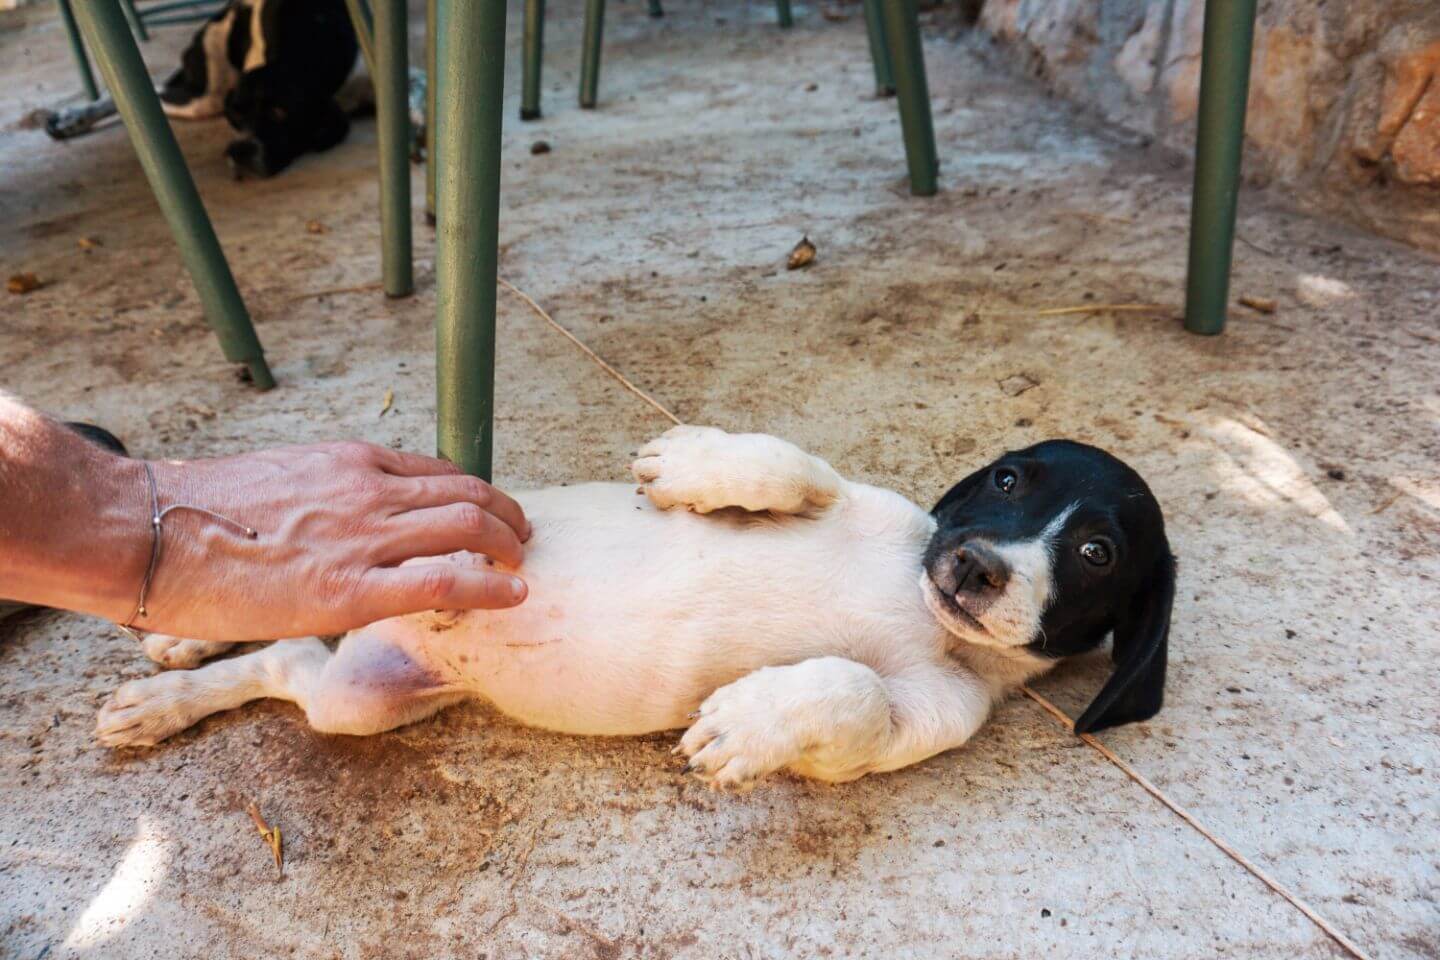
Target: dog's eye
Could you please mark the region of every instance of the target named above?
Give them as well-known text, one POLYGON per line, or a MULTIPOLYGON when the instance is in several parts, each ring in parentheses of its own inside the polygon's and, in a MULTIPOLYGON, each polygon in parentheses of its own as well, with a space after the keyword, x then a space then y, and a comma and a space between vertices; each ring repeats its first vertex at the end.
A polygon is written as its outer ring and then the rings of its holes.
POLYGON ((1008 494, 1012 492, 1018 483, 1018 474, 1013 469, 1007 468, 1000 468, 995 471, 993 478, 994 485, 1004 494, 1008 494))
POLYGON ((1111 561, 1112 557, 1111 549, 1104 541, 1093 540, 1085 543, 1079 549, 1080 555, 1090 564, 1097 567, 1107 566, 1111 561))

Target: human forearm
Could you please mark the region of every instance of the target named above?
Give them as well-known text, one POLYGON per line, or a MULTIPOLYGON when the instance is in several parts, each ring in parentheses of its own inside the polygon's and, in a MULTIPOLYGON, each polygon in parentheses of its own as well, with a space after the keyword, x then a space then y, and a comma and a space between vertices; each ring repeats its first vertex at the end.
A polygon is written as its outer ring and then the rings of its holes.
POLYGON ((0 395, 0 597, 81 611, 120 621, 130 616, 148 557, 150 541, 146 484, 141 464, 106 451, 59 423, 0 395))

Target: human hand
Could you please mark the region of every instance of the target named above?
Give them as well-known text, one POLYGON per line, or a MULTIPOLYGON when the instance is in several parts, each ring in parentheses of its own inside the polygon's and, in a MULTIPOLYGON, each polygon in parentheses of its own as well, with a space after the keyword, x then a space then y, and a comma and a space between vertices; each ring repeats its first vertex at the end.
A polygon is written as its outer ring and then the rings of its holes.
MULTIPOLYGON (((138 629, 208 640, 256 640, 343 632, 381 619, 431 609, 502 608, 522 603, 528 591, 523 580, 506 572, 520 568, 530 527, 518 503, 498 489, 439 460, 360 442, 283 448, 214 460, 152 463, 162 508, 179 503, 208 509, 257 530, 256 539, 193 511, 174 511, 165 517, 160 559, 148 591, 147 614, 132 625, 138 629), (493 566, 448 563, 442 557, 461 550, 490 556, 493 566)), ((135 482, 149 502, 142 467, 135 482)), ((134 597, 141 583, 131 572, 128 585, 134 597)), ((143 553, 148 562, 148 528, 143 553)))

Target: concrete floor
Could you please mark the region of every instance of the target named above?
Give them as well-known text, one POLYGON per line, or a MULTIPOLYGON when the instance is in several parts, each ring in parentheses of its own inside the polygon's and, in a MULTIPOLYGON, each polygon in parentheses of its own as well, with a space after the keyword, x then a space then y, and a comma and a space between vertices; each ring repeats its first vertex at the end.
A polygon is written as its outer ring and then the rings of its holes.
MULTIPOLYGON (((794 31, 778 33, 770 6, 674 2, 658 22, 635 0, 613 4, 599 111, 575 109, 580 4, 559 0, 549 21, 546 119, 518 124, 518 11, 512 11, 500 270, 617 367, 690 420, 774 432, 806 445, 848 473, 927 501, 996 451, 1059 435, 1102 443, 1137 465, 1163 501, 1182 566, 1167 707, 1154 721, 1105 733, 1106 743, 1378 958, 1440 956, 1440 701, 1433 667, 1440 649, 1440 269, 1419 253, 1288 211, 1279 197, 1244 194, 1234 292, 1277 299, 1275 316, 1239 312, 1223 338, 1189 337, 1172 315, 1039 316, 1038 309, 1095 302, 1178 301, 1183 280, 1188 182, 1183 164, 1095 124, 1007 73, 938 13, 926 43, 944 173, 938 198, 909 198, 893 102, 874 100, 858 5, 837 23, 800 4, 794 31), (820 249, 812 269, 786 273, 786 252, 806 232, 820 249)), ((469 707, 373 740, 312 735, 291 705, 257 704, 214 719, 154 750, 113 754, 91 740, 94 710, 111 689, 153 667, 104 623, 47 612, 13 622, 0 639, 0 954, 6 957, 628 957, 1325 958, 1343 955, 1318 929, 1023 698, 1009 703, 965 750, 841 788, 780 779, 747 797, 715 796, 681 776, 669 735, 616 742, 531 733, 469 707), (254 799, 286 836, 283 880, 243 810, 254 799)), ((350 435, 421 451, 433 449, 431 233, 417 217, 418 294, 389 303, 376 292, 304 296, 379 278, 373 125, 362 121, 344 146, 262 184, 227 179, 222 124, 182 126, 179 133, 282 385, 258 395, 224 365, 121 130, 59 145, 16 121, 74 88, 63 37, 47 10, 0 19, 0 268, 38 272, 48 287, 0 300, 2 386, 57 413, 105 422, 145 456, 189 457, 350 435)), ((497 480, 510 487, 622 476, 629 450, 667 425, 509 295, 501 293, 497 480)), ((1105 674, 1102 656, 1055 672, 1039 688, 1074 715, 1105 674)), ((170 69, 179 35, 146 48, 155 73, 170 69)))

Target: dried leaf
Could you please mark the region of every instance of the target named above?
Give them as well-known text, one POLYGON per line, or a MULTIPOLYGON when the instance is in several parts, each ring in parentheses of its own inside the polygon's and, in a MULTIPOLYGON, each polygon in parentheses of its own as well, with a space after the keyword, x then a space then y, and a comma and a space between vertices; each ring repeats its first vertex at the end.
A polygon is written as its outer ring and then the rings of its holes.
POLYGON ((383 397, 382 408, 379 415, 382 417, 392 408, 394 399, 394 393, 393 389, 387 389, 383 397))
POLYGON ((541 155, 550 153, 552 148, 548 141, 540 140, 531 143, 530 150, 531 155, 541 155))
POLYGON ((307 233, 318 235, 328 233, 328 228, 321 222, 313 219, 308 221, 305 226, 307 233))
POLYGON ((817 249, 807 236, 803 236, 800 242, 792 249, 787 261, 787 269, 792 270, 808 267, 816 259, 817 249))
POLYGON ((7 291, 12 294, 27 294, 46 285, 34 273, 26 272, 11 275, 7 282, 7 291))
POLYGON ((248 806, 247 811, 255 825, 260 836, 270 849, 278 871, 283 877, 283 839, 280 827, 268 825, 260 813, 256 804, 252 801, 248 806))
POLYGON ((84 236, 77 238, 77 243, 80 249, 87 252, 103 245, 101 241, 95 238, 84 236))
POLYGON ((998 383, 1003 392, 1012 397, 1018 396, 1039 385, 1037 381, 1022 373, 1017 373, 1002 379, 998 383))
POLYGON ((1276 301, 1272 299, 1250 296, 1242 296, 1238 298, 1238 302, 1243 305, 1263 314, 1271 314, 1275 313, 1277 309, 1277 305, 1276 301))

